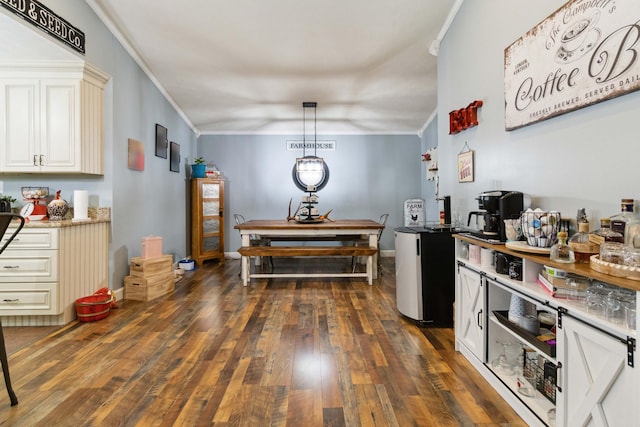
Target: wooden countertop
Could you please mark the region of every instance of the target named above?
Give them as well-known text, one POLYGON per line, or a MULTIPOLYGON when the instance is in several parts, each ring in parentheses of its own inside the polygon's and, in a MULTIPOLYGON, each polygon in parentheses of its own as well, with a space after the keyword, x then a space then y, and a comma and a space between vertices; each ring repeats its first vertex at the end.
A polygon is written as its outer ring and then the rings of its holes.
POLYGON ((516 251, 508 248, 503 244, 492 244, 461 234, 455 234, 453 237, 481 247, 487 248, 524 259, 528 259, 537 263, 564 270, 571 273, 618 286, 635 291, 640 291, 640 281, 632 280, 610 275, 604 274, 592 269, 588 263, 574 263, 572 264, 560 263, 550 260, 549 256, 516 251))

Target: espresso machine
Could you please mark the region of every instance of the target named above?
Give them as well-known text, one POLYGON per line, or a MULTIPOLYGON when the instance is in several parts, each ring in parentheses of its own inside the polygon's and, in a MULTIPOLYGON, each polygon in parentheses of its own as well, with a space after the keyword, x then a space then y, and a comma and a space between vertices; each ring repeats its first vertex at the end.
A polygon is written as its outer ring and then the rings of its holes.
POLYGON ((470 212, 467 225, 470 226, 472 216, 482 216, 484 224, 482 229, 474 234, 478 237, 493 240, 506 241, 504 219, 518 219, 524 209, 524 197, 522 192, 512 191, 495 190, 482 193, 477 197, 479 210, 470 212))

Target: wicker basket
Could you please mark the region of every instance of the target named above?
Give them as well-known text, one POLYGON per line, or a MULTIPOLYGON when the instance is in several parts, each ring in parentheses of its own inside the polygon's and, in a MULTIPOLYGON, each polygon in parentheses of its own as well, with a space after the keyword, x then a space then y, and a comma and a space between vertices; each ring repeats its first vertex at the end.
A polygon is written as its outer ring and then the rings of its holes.
POLYGON ((93 295, 80 298, 76 300, 75 304, 77 316, 80 322, 89 322, 102 319, 108 316, 110 312, 112 300, 111 295, 100 294, 102 295, 93 295))

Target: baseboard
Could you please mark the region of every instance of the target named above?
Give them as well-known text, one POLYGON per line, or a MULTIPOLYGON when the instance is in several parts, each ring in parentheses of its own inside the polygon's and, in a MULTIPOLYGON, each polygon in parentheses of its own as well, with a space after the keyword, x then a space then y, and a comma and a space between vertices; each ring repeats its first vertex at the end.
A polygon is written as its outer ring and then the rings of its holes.
POLYGON ((123 287, 113 290, 114 296, 115 294, 116 301, 120 301, 124 299, 124 287, 123 287))

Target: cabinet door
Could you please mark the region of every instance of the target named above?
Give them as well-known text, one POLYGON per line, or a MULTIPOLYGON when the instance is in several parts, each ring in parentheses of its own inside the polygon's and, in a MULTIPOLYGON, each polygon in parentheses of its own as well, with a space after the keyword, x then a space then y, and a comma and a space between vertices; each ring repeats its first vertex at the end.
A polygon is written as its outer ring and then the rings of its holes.
POLYGON ((486 318, 485 287, 483 283, 482 276, 477 272, 462 265, 458 267, 457 279, 458 283, 457 305, 456 309, 460 311, 456 325, 456 339, 467 348, 479 359, 485 363, 485 328, 486 318))
POLYGON ((193 232, 192 239, 192 256, 198 264, 204 260, 216 258, 224 258, 224 224, 223 220, 224 202, 224 182, 221 180, 205 179, 194 179, 193 184, 192 217, 193 224, 192 225, 193 232))
POLYGON ((40 126, 40 143, 38 161, 42 172, 70 172, 79 171, 80 160, 79 119, 79 81, 67 79, 49 79, 41 81, 40 110, 41 121, 40 126))
POLYGON ((638 398, 640 390, 640 377, 637 369, 627 365, 627 345, 620 339, 613 337, 569 316, 562 316, 562 327, 559 331, 558 360, 562 361, 562 367, 559 371, 559 382, 562 386, 562 393, 556 393, 562 400, 562 404, 558 404, 558 419, 565 421, 559 425, 602 426, 627 426, 636 423, 640 417, 638 398))
POLYGON ((39 133, 39 84, 37 80, 29 79, 3 79, 0 83, 0 172, 29 171, 33 172, 39 169, 34 162, 38 155, 39 133))

